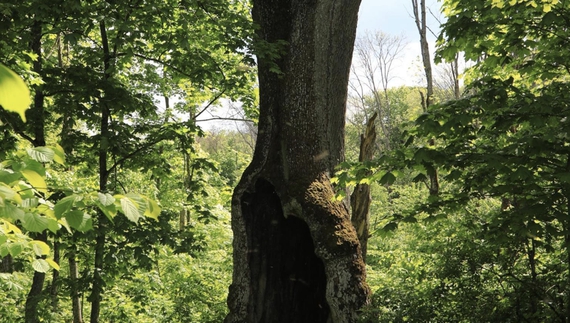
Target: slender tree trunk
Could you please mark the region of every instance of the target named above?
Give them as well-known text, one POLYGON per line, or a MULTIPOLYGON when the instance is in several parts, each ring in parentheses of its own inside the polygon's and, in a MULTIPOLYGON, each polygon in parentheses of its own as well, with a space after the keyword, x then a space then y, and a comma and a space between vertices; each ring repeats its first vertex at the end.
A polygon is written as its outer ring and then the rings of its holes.
MULTIPOLYGON (((566 323, 570 323, 570 266, 570 224, 567 223, 565 230, 566 232, 565 236, 566 258, 566 272, 567 270, 566 277, 567 277, 566 282, 565 292, 566 296, 566 301, 564 305, 564 312, 566 319, 566 323)), ((569 208, 568 215, 570 217, 570 210, 569 208)), ((570 208, 570 205, 568 207, 570 208)))
POLYGON ((79 279, 78 280, 79 275, 77 263, 76 258, 76 252, 73 246, 69 251, 68 258, 70 278, 70 295, 72 302, 73 323, 83 323, 83 318, 81 298, 81 294, 78 287, 79 279))
POLYGON ((426 80, 426 88, 427 92, 426 101, 426 106, 428 107, 432 104, 433 96, 433 77, 430 54, 429 48, 429 44, 427 38, 427 30, 426 9, 425 0, 420 0, 420 3, 418 5, 418 0, 412 0, 412 3, 415 21, 420 37, 420 42, 422 59, 426 80))
MULTIPOLYGON (((27 115, 34 138, 32 142, 33 146, 45 146, 44 123, 44 95, 40 85, 35 90, 33 104, 27 115)), ((42 297, 43 286, 45 279, 45 273, 35 271, 32 281, 32 285, 26 299, 25 310, 25 323, 32 323, 40 322, 39 318, 38 305, 42 297)), ((35 19, 31 29, 32 36, 31 49, 37 57, 33 64, 33 68, 34 72, 41 74, 42 70, 42 23, 35 19)), ((39 241, 47 242, 47 235, 45 231, 35 237, 39 241)))
POLYGON ((179 231, 184 231, 186 226, 187 220, 186 222, 188 210, 187 209, 183 207, 179 212, 179 231))
POLYGON ((460 55, 456 54, 454 60, 450 63, 452 72, 453 83, 454 89, 454 97, 456 100, 460 99, 461 95, 459 80, 459 56, 460 55))
MULTIPOLYGON (((417 0, 412 0, 412 3, 415 21, 420 37, 420 42, 422 58, 426 80, 426 93, 425 98, 422 92, 422 105, 425 112, 433 102, 433 77, 429 46, 427 38, 427 25, 425 0, 420 0, 419 5, 417 0)), ((430 195, 439 195, 439 186, 438 173, 437 169, 434 168, 428 171, 428 176, 430 181, 429 186, 429 191, 430 195)), ((433 139, 429 139, 429 145, 434 145, 435 143, 433 139)))
MULTIPOLYGON (((81 297, 81 293, 78 286, 79 282, 79 271, 76 256, 76 235, 72 234, 69 239, 71 244, 67 253, 67 256, 69 268, 69 295, 71 299, 72 307, 73 323, 83 323, 83 318, 81 297)), ((74 148, 72 140, 69 140, 75 123, 73 110, 67 108, 62 117, 62 129, 60 133, 60 144, 64 149, 68 155, 72 154, 74 148)), ((64 49, 61 40, 61 34, 58 34, 57 38, 58 54, 58 66, 61 70, 65 68, 64 59, 64 49)), ((69 47, 66 51, 68 57, 69 51, 69 47)), ((69 165, 68 170, 73 169, 69 165)))
MULTIPOLYGON (((351 221, 356 230, 361 247, 363 260, 366 262, 367 247, 367 243, 369 235, 369 227, 370 219, 369 214, 371 199, 370 186, 367 184, 357 184, 351 196, 351 210, 352 212, 351 221)), ((365 133, 361 135, 360 151, 359 156, 359 162, 371 161, 374 153, 376 137, 375 121, 378 114, 374 114, 368 121, 365 133)))
MULTIPOLYGON (((45 120, 44 101, 44 94, 40 85, 35 90, 33 103, 33 107, 27 111, 28 123, 30 124, 34 137, 33 145, 37 147, 46 145, 44 129, 45 120)), ((42 73, 42 62, 43 58, 42 53, 42 22, 35 20, 31 30, 33 39, 31 45, 32 51, 37 57, 33 65, 33 71, 41 75, 42 73)))
POLYGON ((103 288, 104 282, 103 282, 104 258, 105 245, 106 239, 107 223, 105 216, 102 212, 97 212, 97 217, 98 221, 96 229, 97 231, 95 242, 95 248, 94 269, 92 287, 92 292, 90 298, 89 298, 92 303, 91 306, 90 323, 97 323, 99 319, 103 288))
MULTIPOLYGON (((54 270, 52 274, 52 281, 50 289, 50 293, 51 301, 52 312, 57 313, 58 311, 58 301, 59 281, 60 273, 58 270, 54 270)), ((54 241, 53 246, 53 250, 54 254, 53 259, 56 263, 60 263, 60 244, 56 241, 54 241)))
MULTIPOLYGON (((562 299, 564 300, 560 305, 563 319, 560 320, 566 323, 570 323, 570 219, 570 190, 567 189, 566 193, 567 201, 567 214, 568 218, 564 221, 563 225, 564 235, 565 260, 566 274, 566 280, 564 286, 564 291, 565 297, 562 299)), ((570 159, 568 161, 570 164, 570 159)))
POLYGON ((539 292, 538 294, 538 280, 537 282, 538 275, 536 267, 536 250, 535 241, 531 238, 527 245, 527 254, 529 265, 531 282, 531 286, 532 292, 530 296, 530 308, 531 318, 535 319, 538 308, 538 304, 537 304, 539 292))
POLYGON ((244 173, 234 192, 232 199, 232 227, 234 234, 234 270, 228 298, 229 313, 225 323, 263 322, 282 323, 356 322, 358 309, 368 302, 369 289, 365 281, 365 269, 356 233, 350 221, 348 211, 343 203, 333 201, 334 193, 329 177, 344 156, 344 118, 349 69, 354 41, 359 1, 352 0, 278 1, 253 0, 253 19, 259 26, 259 37, 270 44, 282 39, 288 42, 285 53, 279 60, 271 62, 258 54, 260 93, 260 114, 259 131, 253 160, 244 173), (276 66, 283 74, 274 73, 276 66))
MULTIPOLYGON (((38 306, 42 298, 43 287, 45 279, 45 273, 35 271, 33 276, 32 283, 31 287, 26 299, 25 308, 25 323, 39 323, 40 321, 39 317, 38 306)), ((36 236, 35 239, 42 241, 47 241, 46 232, 44 231, 36 236)))
MULTIPOLYGON (((98 220, 95 250, 94 269, 91 299, 92 304, 91 309, 90 322, 95 323, 99 322, 102 296, 104 281, 103 283, 104 258, 106 235, 108 222, 105 215, 100 211, 98 211, 98 220)), ((99 188, 100 192, 107 192, 107 183, 109 175, 107 166, 108 158, 108 147, 110 143, 109 129, 110 113, 107 100, 109 100, 104 93, 99 103, 101 111, 101 139, 99 149, 99 180, 100 178, 99 188)), ((110 61, 111 57, 106 31, 105 22, 101 20, 100 25, 100 30, 103 48, 104 60, 104 81, 109 80, 111 76, 109 73, 111 65, 110 61)))

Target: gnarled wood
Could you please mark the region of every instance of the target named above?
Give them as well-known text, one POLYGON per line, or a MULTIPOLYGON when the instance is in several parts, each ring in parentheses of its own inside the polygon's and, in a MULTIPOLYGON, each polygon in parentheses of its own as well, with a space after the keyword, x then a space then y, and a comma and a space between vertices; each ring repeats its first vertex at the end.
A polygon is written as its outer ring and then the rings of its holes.
MULTIPOLYGON (((367 184, 357 184, 350 198, 351 206, 351 222, 356 230, 362 251, 363 260, 366 261, 367 247, 367 243, 369 235, 369 225, 370 219, 369 214, 371 199, 370 186, 367 184)), ((361 135, 360 151, 359 156, 359 162, 371 161, 374 153, 376 137, 376 132, 375 121, 377 117, 377 113, 373 113, 375 114, 368 120, 365 133, 361 135)))

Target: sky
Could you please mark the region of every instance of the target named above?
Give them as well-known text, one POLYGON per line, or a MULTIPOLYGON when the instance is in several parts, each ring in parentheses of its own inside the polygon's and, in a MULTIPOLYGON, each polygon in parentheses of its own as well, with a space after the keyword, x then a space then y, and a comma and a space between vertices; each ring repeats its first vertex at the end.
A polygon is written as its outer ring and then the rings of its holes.
MULTIPOLYGON (((419 35, 414 21, 411 0, 362 0, 359 13, 357 34, 361 34, 367 31, 382 31, 388 34, 401 35, 407 37, 409 41, 419 41, 419 35)), ((436 0, 426 0, 426 7, 441 20, 440 3, 436 0)), ((436 28, 438 24, 433 15, 427 12, 428 27, 436 28)))
MULTIPOLYGON (((402 57, 394 67, 393 72, 394 77, 389 86, 412 85, 422 85, 422 76, 420 72, 422 67, 420 46, 419 41, 419 34, 413 16, 413 12, 411 0, 362 0, 359 15, 357 33, 357 37, 369 32, 373 33, 379 31, 395 36, 403 36, 407 44, 402 54, 402 57)), ((430 8, 434 15, 440 15, 440 3, 436 0, 426 0, 426 7, 430 8)), ((427 15, 428 27, 432 27, 437 34, 438 21, 428 11, 427 15)), ((428 35, 431 50, 434 51, 435 37, 428 35)))
POLYGON ((362 0, 360 9, 357 33, 361 34, 366 31, 382 31, 389 34, 398 35, 403 35, 409 38, 417 38, 417 30, 412 15, 412 8, 410 0, 362 0))

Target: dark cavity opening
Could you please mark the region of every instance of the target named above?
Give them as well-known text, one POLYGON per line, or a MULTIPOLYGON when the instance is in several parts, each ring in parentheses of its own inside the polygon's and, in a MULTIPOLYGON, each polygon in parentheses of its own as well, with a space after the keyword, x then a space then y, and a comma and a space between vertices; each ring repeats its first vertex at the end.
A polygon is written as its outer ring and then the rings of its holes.
POLYGON ((242 208, 246 223, 246 228, 248 236, 250 275, 252 283, 252 296, 250 303, 253 322, 314 323, 326 323, 329 315, 329 308, 325 298, 326 278, 323 262, 314 254, 314 245, 307 224, 302 220, 293 216, 284 218, 280 200, 272 184, 260 178, 256 183, 255 192, 246 193, 243 198, 242 208))

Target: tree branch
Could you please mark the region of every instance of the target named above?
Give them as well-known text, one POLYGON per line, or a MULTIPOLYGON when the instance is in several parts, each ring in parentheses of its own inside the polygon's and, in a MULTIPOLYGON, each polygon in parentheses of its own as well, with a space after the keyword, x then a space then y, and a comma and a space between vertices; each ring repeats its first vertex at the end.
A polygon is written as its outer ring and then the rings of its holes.
POLYGON ((254 121, 249 119, 239 118, 221 117, 212 117, 212 118, 197 120, 195 121, 198 122, 202 122, 218 120, 230 121, 234 121, 247 122, 254 123, 254 121))

